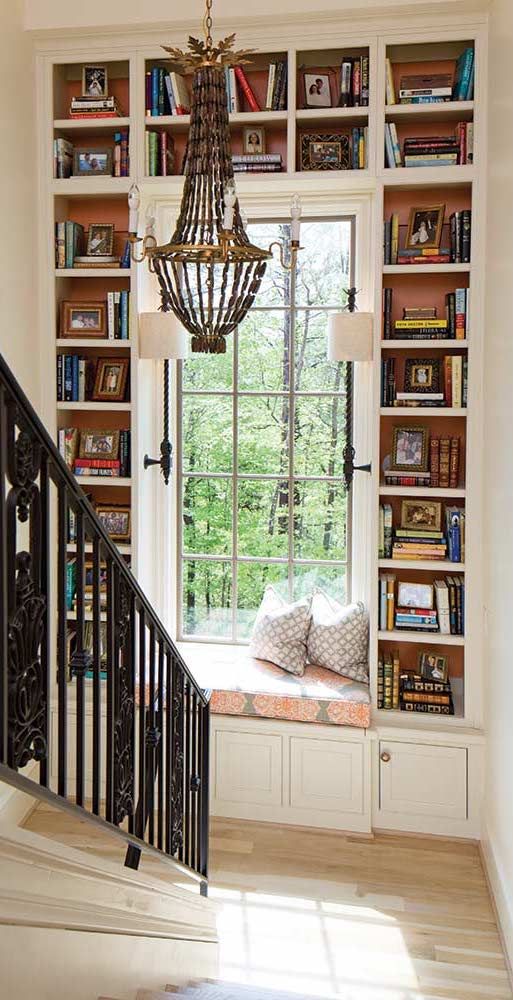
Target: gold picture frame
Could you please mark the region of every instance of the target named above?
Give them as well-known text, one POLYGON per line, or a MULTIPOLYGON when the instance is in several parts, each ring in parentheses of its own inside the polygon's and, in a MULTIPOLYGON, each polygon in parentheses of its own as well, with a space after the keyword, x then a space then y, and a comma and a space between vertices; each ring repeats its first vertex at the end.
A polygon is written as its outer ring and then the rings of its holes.
POLYGON ((406 249, 437 249, 440 245, 445 214, 445 203, 432 206, 422 206, 410 208, 407 234, 405 246, 406 249))
POLYGON ((120 402, 124 401, 129 370, 129 359, 117 357, 100 358, 97 363, 95 381, 92 397, 93 401, 103 401, 120 402))
POLYGON ((110 256, 113 254, 114 240, 114 223, 90 223, 88 230, 86 255, 89 257, 102 256, 110 256))
POLYGON ((442 502, 436 501, 417 499, 402 500, 401 505, 401 527, 406 530, 417 530, 440 531, 442 520, 442 502))
POLYGON ((90 429, 82 429, 80 436, 79 458, 117 460, 119 455, 120 431, 111 429, 106 430, 90 429))
POLYGON ((107 313, 105 301, 92 301, 82 302, 62 301, 61 306, 60 337, 64 339, 69 338, 76 338, 107 339, 107 313))
POLYGON ((440 656, 435 650, 427 650, 419 653, 418 660, 418 672, 423 679, 435 683, 447 683, 448 679, 448 661, 446 656, 440 656))
POLYGON ((429 472, 429 432, 426 426, 396 426, 393 430, 392 459, 392 470, 403 471, 429 472))
POLYGON ((348 136, 338 133, 303 133, 300 137, 300 170, 305 171, 313 171, 346 170, 350 169, 350 146, 348 136))
POLYGON ((113 541, 120 543, 128 543, 131 538, 131 508, 126 505, 104 504, 96 504, 95 508, 97 515, 105 529, 113 541))

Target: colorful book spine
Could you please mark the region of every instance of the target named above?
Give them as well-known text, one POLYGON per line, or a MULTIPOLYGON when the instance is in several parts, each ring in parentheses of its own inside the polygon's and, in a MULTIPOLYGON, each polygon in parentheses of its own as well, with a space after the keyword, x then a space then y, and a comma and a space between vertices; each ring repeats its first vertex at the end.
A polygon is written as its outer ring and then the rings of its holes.
POLYGON ((257 100, 244 71, 241 66, 235 66, 235 74, 240 85, 243 94, 248 104, 251 111, 256 112, 261 110, 257 100))

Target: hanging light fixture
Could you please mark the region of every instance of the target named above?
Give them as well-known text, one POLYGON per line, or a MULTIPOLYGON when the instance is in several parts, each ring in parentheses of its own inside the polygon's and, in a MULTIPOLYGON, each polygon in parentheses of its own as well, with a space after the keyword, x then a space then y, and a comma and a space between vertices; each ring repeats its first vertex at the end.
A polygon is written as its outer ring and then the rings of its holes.
POLYGON ((243 320, 252 306, 274 248, 278 246, 283 267, 294 269, 300 244, 299 238, 301 207, 297 194, 293 197, 290 247, 274 242, 266 250, 251 244, 236 193, 231 153, 225 77, 225 68, 246 63, 251 50, 233 51, 235 34, 214 45, 212 37, 211 0, 207 0, 204 24, 205 42, 189 37, 188 52, 163 46, 183 72, 193 72, 190 130, 185 159, 185 178, 181 206, 175 230, 168 244, 158 245, 152 225, 147 225, 145 237, 138 238, 139 191, 134 184, 129 195, 129 236, 133 261, 147 261, 159 284, 162 312, 172 311, 183 326, 192 335, 191 348, 194 352, 219 354, 226 352, 226 338, 243 320))

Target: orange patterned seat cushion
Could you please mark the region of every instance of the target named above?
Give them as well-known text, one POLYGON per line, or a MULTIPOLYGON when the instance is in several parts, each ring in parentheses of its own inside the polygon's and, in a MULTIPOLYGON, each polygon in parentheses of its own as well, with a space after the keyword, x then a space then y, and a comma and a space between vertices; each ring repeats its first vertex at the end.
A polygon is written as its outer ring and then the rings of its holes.
POLYGON ((268 662, 250 657, 244 650, 207 645, 203 646, 184 643, 180 645, 180 650, 200 686, 212 691, 211 711, 217 714, 259 717, 301 722, 310 722, 366 728, 370 726, 370 695, 368 685, 351 680, 326 669, 309 665, 302 677, 291 674, 268 662))

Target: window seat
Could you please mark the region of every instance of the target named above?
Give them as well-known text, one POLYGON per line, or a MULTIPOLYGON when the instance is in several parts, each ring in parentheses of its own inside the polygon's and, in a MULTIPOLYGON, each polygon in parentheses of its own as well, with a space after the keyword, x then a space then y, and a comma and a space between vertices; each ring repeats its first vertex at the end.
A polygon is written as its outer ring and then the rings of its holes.
POLYGON ((213 644, 181 643, 178 648, 201 687, 212 691, 211 712, 215 714, 266 718, 300 722, 309 722, 365 728, 370 727, 370 693, 367 685, 353 681, 323 668, 309 665, 302 677, 295 676, 268 662, 250 657, 245 647, 225 647, 213 644))

